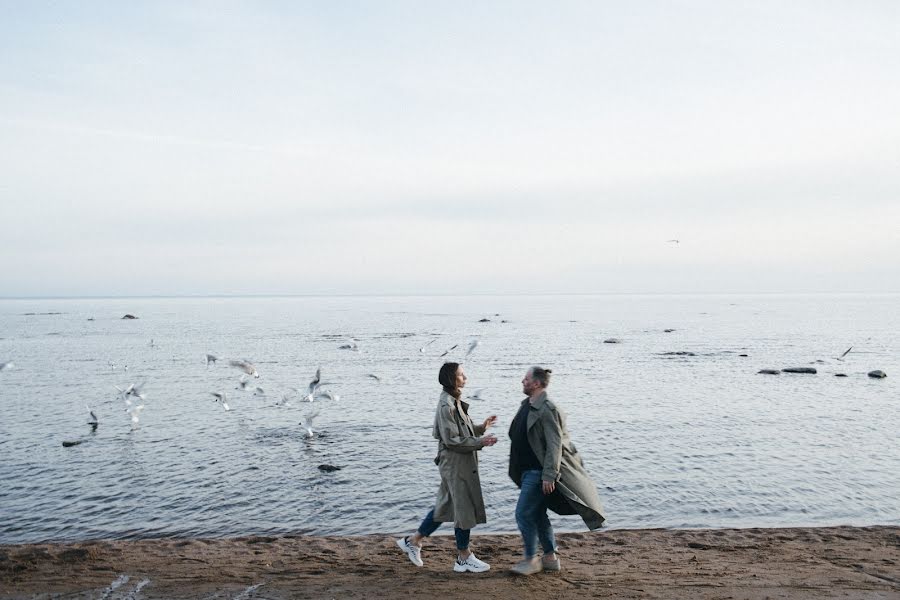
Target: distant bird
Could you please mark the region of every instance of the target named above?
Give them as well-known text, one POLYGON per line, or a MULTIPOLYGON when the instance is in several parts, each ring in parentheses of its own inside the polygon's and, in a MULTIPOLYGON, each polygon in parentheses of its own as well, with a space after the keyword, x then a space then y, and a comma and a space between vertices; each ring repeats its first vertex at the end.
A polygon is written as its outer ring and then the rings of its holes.
POLYGON ((225 410, 226 411, 230 411, 230 407, 227 403, 227 398, 225 392, 210 392, 215 398, 215 402, 221 402, 225 410))
POLYGON ((368 375, 367 373, 367 377, 371 378, 378 382, 382 381, 381 380, 381 379, 378 375, 370 373, 368 375))
POLYGON ((836 359, 840 361, 852 350, 852 346, 842 353, 841 356, 836 359))
POLYGON ((281 396, 280 400, 276 401, 275 404, 277 406, 291 406, 287 394, 282 393, 281 396))
POLYGON ((354 339, 347 343, 338 346, 338 349, 347 350, 358 351, 358 346, 357 341, 354 339))
POLYGON ((113 370, 115 370, 117 366, 116 364, 111 361, 108 361, 108 366, 113 370))
POLYGON ((477 348, 479 344, 479 340, 475 339, 474 339, 470 341, 467 352, 466 353, 466 357, 467 357, 477 348))
POLYGON ((444 353, 440 355, 440 357, 444 357, 445 356, 450 352, 458 347, 458 344, 455 344, 444 352, 444 353))
POLYGON ((238 368, 248 375, 252 376, 255 378, 259 378, 260 376, 255 366, 249 362, 245 360, 232 360, 228 363, 233 367, 238 368))
POLYGON ((310 438, 314 437, 314 432, 312 428, 315 418, 319 415, 319 410, 317 409, 308 412, 304 415, 304 419, 299 424, 306 428, 306 437, 310 438))
POLYGON ((248 379, 247 375, 243 374, 242 374, 240 378, 239 377, 238 385, 239 386, 234 389, 246 390, 246 388, 248 384, 248 379))
POLYGON ((118 386, 114 386, 129 406, 131 403, 128 397, 135 397, 145 401, 146 397, 142 390, 145 383, 137 384, 132 384, 123 389, 118 386))
POLYGON ((155 347, 154 339, 151 338, 149 342, 148 346, 152 348, 155 347))
POLYGON ((422 353, 424 353, 425 348, 437 340, 437 338, 434 338, 430 340, 430 341, 420 348, 419 347, 419 352, 422 353))
POLYGON ((93 410, 91 410, 89 406, 85 405, 85 407, 88 411, 90 415, 91 419, 86 423, 91 426, 93 431, 97 429, 99 422, 97 417, 93 410))
POLYGON ((14 363, 12 361, 0 363, 0 371, 6 370, 14 367, 14 363))
POLYGON ((680 244, 680 241, 677 239, 669 239, 671 240, 667 240, 666 243, 673 243, 676 245, 680 244))
POLYGON ((139 418, 140 412, 144 409, 144 405, 140 404, 132 406, 130 402, 127 402, 128 406, 125 411, 131 415, 131 421, 132 429, 136 428, 139 422, 139 418))
POLYGON ((328 390, 322 390, 318 392, 317 397, 325 398, 332 401, 339 401, 340 397, 339 395, 332 392, 328 390))
POLYGON ((256 386, 253 392, 253 396, 263 397, 267 396, 263 388, 256 386))
POLYGON ((309 402, 313 401, 321 382, 321 367, 318 367, 313 378, 309 383, 307 388, 307 392, 305 397, 309 402))
POLYGON ((484 388, 480 388, 476 390, 470 395, 466 397, 469 399, 479 401, 483 401, 485 400, 481 395, 484 390, 484 388))
POLYGON ((206 361, 206 366, 208 367, 211 363, 215 364, 218 359, 218 357, 214 355, 206 353, 208 354, 205 355, 206 361))

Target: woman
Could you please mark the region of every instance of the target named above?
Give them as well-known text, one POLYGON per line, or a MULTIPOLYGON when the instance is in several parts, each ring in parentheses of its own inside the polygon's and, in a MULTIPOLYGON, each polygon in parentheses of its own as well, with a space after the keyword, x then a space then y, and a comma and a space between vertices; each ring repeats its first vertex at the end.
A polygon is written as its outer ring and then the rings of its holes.
POLYGON ((474 425, 468 414, 468 404, 460 398, 467 379, 461 366, 454 362, 447 362, 440 368, 438 381, 443 386, 435 416, 433 435, 438 441, 438 454, 435 460, 439 467, 441 482, 435 505, 428 513, 417 531, 412 535, 397 540, 397 545, 406 552, 411 562, 418 567, 424 566, 421 557, 421 541, 429 536, 445 521, 454 521, 458 556, 453 567, 454 572, 485 572, 491 568, 488 564, 476 558, 469 548, 470 529, 477 524, 486 522, 486 518, 478 471, 477 451, 484 447, 494 445, 497 440, 493 435, 484 435, 485 431, 496 423, 496 415, 489 416, 482 424, 474 425))

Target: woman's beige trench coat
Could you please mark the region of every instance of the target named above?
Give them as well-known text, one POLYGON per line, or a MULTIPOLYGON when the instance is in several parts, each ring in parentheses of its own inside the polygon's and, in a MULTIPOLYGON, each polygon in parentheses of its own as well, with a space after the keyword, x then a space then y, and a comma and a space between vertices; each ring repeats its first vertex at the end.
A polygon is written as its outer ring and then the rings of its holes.
POLYGON ((437 522, 454 522, 455 528, 470 529, 480 523, 486 523, 486 516, 478 469, 477 451, 485 447, 480 438, 485 430, 483 424, 474 425, 468 414, 468 404, 461 400, 457 401, 452 395, 442 391, 435 416, 433 435, 438 441, 438 455, 436 459, 441 477, 441 483, 436 500, 433 519, 437 522))

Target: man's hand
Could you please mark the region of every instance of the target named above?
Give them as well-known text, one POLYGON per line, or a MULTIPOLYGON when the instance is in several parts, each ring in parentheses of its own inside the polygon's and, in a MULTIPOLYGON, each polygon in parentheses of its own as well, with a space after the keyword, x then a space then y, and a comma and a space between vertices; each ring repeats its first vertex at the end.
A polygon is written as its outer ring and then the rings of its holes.
POLYGON ((552 494, 555 489, 555 482, 551 481, 542 481, 542 490, 545 495, 552 494))

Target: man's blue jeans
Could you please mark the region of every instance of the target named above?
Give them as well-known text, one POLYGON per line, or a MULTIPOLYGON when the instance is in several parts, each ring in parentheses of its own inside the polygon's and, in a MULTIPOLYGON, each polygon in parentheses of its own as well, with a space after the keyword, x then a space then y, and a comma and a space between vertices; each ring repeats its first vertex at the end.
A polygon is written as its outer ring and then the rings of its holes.
MULTIPOLYGON (((429 536, 443 523, 434 521, 434 506, 426 516, 418 529, 418 533, 425 537, 429 536)), ((462 551, 468 549, 470 540, 470 529, 465 529, 455 528, 454 530, 457 549, 462 551)))
POLYGON ((521 489, 516 508, 516 520, 524 542, 525 550, 525 557, 530 559, 536 555, 538 540, 545 555, 556 552, 555 538, 551 524, 547 515, 547 498, 542 491, 542 472, 538 470, 528 470, 522 474, 521 489))

